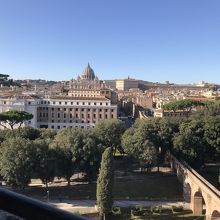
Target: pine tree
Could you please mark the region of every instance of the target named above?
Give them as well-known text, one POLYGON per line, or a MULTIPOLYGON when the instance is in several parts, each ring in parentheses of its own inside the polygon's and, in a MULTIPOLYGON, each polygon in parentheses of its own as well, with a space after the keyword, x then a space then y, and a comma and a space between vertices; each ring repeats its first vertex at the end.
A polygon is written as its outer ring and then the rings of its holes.
POLYGON ((99 176, 97 182, 97 196, 96 194, 97 200, 97 204, 99 208, 100 214, 100 219, 105 219, 105 215, 110 213, 112 209, 113 203, 113 183, 114 179, 113 160, 113 152, 111 146, 104 151, 104 152, 102 156, 101 166, 99 176))

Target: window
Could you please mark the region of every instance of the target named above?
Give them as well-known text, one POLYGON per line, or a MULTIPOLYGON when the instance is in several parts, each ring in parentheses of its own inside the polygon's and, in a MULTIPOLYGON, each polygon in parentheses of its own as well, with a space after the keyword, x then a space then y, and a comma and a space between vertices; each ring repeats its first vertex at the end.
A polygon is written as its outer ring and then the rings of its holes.
POLYGON ((43 101, 41 101, 41 104, 43 104, 43 101))
POLYGON ((53 104, 56 104, 55 100, 54 102, 53 100, 53 104))
POLYGON ((108 103, 106 103, 106 106, 108 106, 108 103))
POLYGON ((105 112, 108 112, 108 109, 105 109, 105 112))
POLYGON ((66 118, 66 114, 64 112, 64 118, 66 118))
POLYGON ((68 121, 71 123, 72 123, 72 120, 68 121))
POLYGON ((52 124, 51 128, 54 129, 54 126, 52 124))
POLYGON ((59 102, 60 105, 63 103, 59 102))
POLYGON ((99 118, 101 119, 102 118, 102 114, 99 114, 99 118))
POLYGON ((76 114, 76 118, 78 118, 78 114, 76 114))
POLYGON ((48 104, 50 104, 50 101, 48 101, 48 104))
POLYGON ((66 108, 64 108, 64 111, 66 111, 66 108))
POLYGON ((84 118, 84 114, 82 114, 82 118, 84 118))
POLYGON ((71 102, 71 105, 73 105, 73 102, 71 102))
POLYGON ((99 112, 102 112, 102 109, 99 109, 99 112))
POLYGON ((96 102, 94 102, 94 105, 96 105, 96 102))
POLYGON ((52 123, 54 123, 54 120, 52 120, 52 123))
POLYGON ((54 111, 54 108, 51 108, 52 111, 54 111))
POLYGON ((88 106, 89 105, 92 103, 88 102, 88 106))
POLYGON ((67 105, 67 102, 65 102, 65 105, 67 105))
POLYGON ((60 129, 60 126, 57 126, 57 129, 60 129))
POLYGON ((71 111, 72 111, 72 108, 68 109, 71 111))
POLYGON ((47 104, 47 101, 44 101, 44 104, 47 104))
POLYGON ((112 113, 111 118, 114 118, 114 115, 112 113))
POLYGON ((31 102, 29 100, 28 105, 31 105, 31 102))
POLYGON ((85 102, 82 102, 82 105, 85 105, 85 102))
POLYGON ((5 101, 2 103, 6 104, 8 102, 5 101))
POLYGON ((56 109, 59 111, 60 111, 60 108, 56 109))
POLYGON ((31 124, 31 121, 28 121, 28 124, 31 124))
POLYGON ((83 111, 84 111, 84 108, 80 109, 83 111))
POLYGON ((79 102, 77 102, 76 105, 79 105, 79 102))
POLYGON ((108 117, 107 113, 105 116, 105 119, 109 118, 108 117))
POLYGON ((72 114, 70 114, 70 118, 72 118, 72 114))
POLYGON ((90 114, 88 114, 88 118, 90 118, 90 114))
POLYGON ((111 109, 111 112, 114 112, 114 109, 111 109))
POLYGON ((59 114, 58 112, 57 117, 60 118, 60 113, 59 114))
POLYGON ((96 114, 94 114, 93 117, 96 118, 96 114))
POLYGON ((102 105, 102 103, 99 104, 102 105))
POLYGON ((76 108, 76 111, 78 111, 78 108, 76 108))
POLYGON ((52 112, 51 117, 54 118, 54 113, 53 114, 52 112))

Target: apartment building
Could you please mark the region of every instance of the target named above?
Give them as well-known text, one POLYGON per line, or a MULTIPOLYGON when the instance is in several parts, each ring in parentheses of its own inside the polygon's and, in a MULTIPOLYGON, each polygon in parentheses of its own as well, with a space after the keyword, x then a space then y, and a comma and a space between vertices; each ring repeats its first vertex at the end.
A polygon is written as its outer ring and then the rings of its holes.
POLYGON ((40 104, 37 108, 37 124, 39 128, 50 128, 58 130, 65 127, 80 127, 84 128, 89 127, 94 127, 96 122, 103 119, 113 119, 117 118, 117 104, 111 104, 110 100, 104 97, 71 97, 65 96, 63 97, 52 97, 49 99, 44 99, 40 100, 40 104))

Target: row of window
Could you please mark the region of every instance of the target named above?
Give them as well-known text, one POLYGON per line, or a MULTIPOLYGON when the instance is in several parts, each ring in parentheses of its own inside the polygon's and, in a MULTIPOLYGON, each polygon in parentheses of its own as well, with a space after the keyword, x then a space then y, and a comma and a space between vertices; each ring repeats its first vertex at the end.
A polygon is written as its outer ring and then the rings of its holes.
MULTIPOLYGON (((99 105, 101 106, 105 104, 107 107, 109 104, 108 102, 102 103, 104 102, 70 102, 64 101, 66 102, 58 101, 41 101, 40 104, 46 104, 61 105, 91 105, 91 104, 95 105, 99 105)), ((29 105, 31 105, 31 102, 28 102, 29 105)))
MULTIPOLYGON (((68 114, 64 113, 65 114, 58 113, 56 114, 57 118, 61 118, 63 115, 63 118, 68 118, 69 115, 69 119, 70 118, 73 118, 73 114, 69 114, 68 116, 68 114)), ((40 118, 48 118, 48 113, 42 112, 40 112, 39 115, 40 118)), ((75 118, 85 118, 85 114, 81 114, 81 115, 77 113, 75 114, 75 118)), ((106 119, 108 119, 108 114, 105 114, 105 116, 102 116, 102 114, 99 114, 99 118, 102 119, 104 117, 106 119)), ((51 116, 51 118, 54 118, 55 117, 55 113, 52 113, 51 116)), ((87 114, 87 118, 90 118, 92 115, 91 114, 87 114)), ((95 120, 96 116, 98 116, 97 114, 93 114, 93 117, 95 120)), ((114 116, 115 115, 111 114, 111 118, 114 118, 114 116)))
MULTIPOLYGON (((99 112, 103 112, 101 111, 105 110, 106 113, 107 111, 108 113, 109 109, 99 109, 100 110, 93 108, 95 109, 88 109, 86 108, 87 109, 81 108, 76 108, 75 111, 77 112, 77 111, 81 110, 83 112, 85 110, 87 110, 89 112, 92 110, 93 110, 93 112, 97 111, 98 110, 99 112)), ((68 111, 66 110, 72 111, 75 109, 72 108, 63 108, 63 111, 68 111)), ((61 108, 57 108, 57 111, 61 111, 62 109, 61 108)), ((53 111, 56 109, 52 108, 50 109, 53 111)), ((114 112, 114 109, 111 109, 111 112, 114 112)), ((47 106, 46 109, 47 110, 48 110, 47 106)), ((40 111, 40 108, 39 109, 40 111)))
MULTIPOLYGON (((92 104, 96 106, 96 105, 100 105, 100 106, 104 105, 108 106, 109 104, 107 101, 106 103, 100 102, 60 102, 62 101, 57 102, 53 101, 54 102, 46 101, 42 101, 39 103, 37 104, 47 104, 62 105, 90 105, 92 104)), ((29 101, 28 100, 28 105, 34 104, 33 102, 29 101)), ((5 105, 8 104, 7 101, 3 101, 4 106, 5 105)))
MULTIPOLYGON (((62 128, 66 128, 66 126, 59 126, 61 125, 56 126, 52 125, 51 128, 54 129, 58 129, 58 130, 62 128)), ((79 126, 75 125, 77 126, 67 126, 71 128, 74 127, 79 127, 84 128, 95 127, 93 126, 82 126, 84 125, 79 126)))

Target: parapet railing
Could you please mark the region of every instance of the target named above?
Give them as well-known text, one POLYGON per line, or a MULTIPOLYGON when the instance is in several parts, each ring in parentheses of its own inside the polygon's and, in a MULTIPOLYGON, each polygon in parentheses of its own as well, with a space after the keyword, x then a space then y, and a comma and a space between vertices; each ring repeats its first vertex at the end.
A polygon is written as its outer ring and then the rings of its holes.
POLYGON ((191 167, 184 161, 179 161, 175 156, 171 155, 169 156, 171 156, 171 160, 172 160, 177 164, 184 169, 187 169, 187 171, 197 178, 200 182, 212 191, 216 196, 220 198, 220 191, 215 187, 211 184, 203 177, 196 171, 191 167))
POLYGON ((85 220, 87 219, 73 214, 69 212, 56 208, 53 206, 47 203, 28 197, 11 191, 3 188, 0 188, 0 209, 27 220, 85 220))

